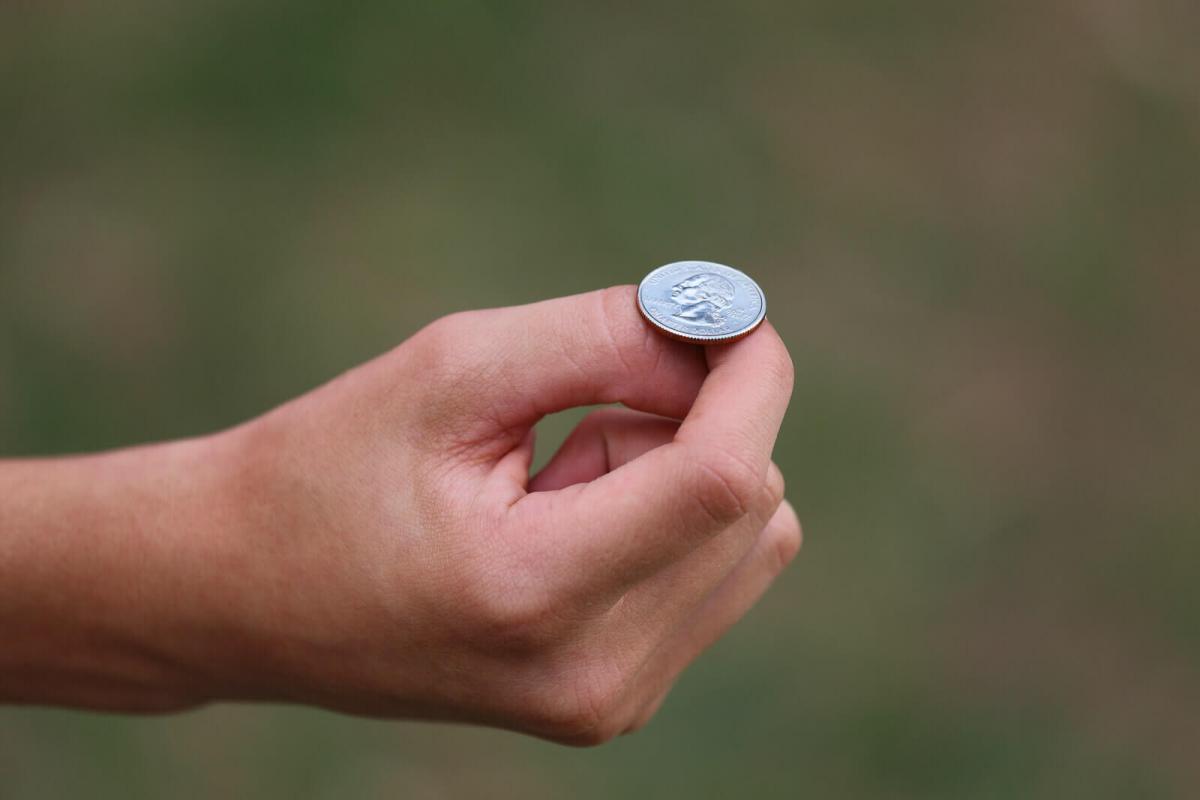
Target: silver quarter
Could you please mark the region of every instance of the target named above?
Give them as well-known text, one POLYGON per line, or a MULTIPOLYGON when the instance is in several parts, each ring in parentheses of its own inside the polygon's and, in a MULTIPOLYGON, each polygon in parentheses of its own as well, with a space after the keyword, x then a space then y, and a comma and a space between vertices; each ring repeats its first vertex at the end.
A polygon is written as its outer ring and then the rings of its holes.
POLYGON ((735 268, 708 261, 681 261, 664 265, 652 271, 642 280, 637 293, 638 307, 644 318, 659 331, 674 338, 704 344, 730 342, 749 334, 764 320, 766 311, 765 297, 760 287, 749 277, 735 268))

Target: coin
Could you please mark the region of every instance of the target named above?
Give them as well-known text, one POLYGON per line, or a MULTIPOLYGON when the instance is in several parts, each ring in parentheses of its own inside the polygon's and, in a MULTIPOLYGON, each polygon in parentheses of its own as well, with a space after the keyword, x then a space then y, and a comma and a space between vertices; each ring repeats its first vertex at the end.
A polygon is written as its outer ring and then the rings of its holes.
POLYGON ((727 343, 747 336, 765 319, 766 307, 765 297, 760 287, 744 273, 732 267, 708 261, 678 261, 661 266, 647 274, 640 284, 637 294, 638 308, 644 318, 662 334, 685 341, 702 344, 727 343))

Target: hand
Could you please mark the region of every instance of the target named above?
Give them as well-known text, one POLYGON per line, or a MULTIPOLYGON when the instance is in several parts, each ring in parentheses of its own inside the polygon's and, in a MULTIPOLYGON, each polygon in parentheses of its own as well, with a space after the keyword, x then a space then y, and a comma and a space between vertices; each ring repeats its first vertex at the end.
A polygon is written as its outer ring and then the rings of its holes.
POLYGON ((770 455, 793 383, 790 358, 770 323, 738 343, 705 349, 664 339, 640 320, 630 286, 523 306, 455 314, 432 323, 391 352, 244 426, 188 445, 196 453, 158 461, 202 466, 206 489, 165 517, 188 529, 153 551, 164 575, 138 591, 156 609, 168 592, 187 623, 147 627, 191 644, 159 645, 193 677, 189 701, 241 698, 303 702, 366 715, 458 720, 501 726, 568 743, 594 744, 647 722, 683 668, 745 613, 800 548, 800 529, 770 455), (534 423, 550 412, 598 402, 624 404, 588 415, 541 473, 529 479, 534 423))

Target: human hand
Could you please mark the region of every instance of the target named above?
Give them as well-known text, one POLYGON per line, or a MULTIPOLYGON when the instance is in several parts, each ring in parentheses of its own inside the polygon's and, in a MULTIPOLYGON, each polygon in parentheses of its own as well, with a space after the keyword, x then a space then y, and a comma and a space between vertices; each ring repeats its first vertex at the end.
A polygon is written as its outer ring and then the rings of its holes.
POLYGON ((741 342, 705 349, 668 340, 648 329, 635 310, 632 286, 522 306, 455 314, 434 322, 399 347, 235 432, 245 456, 244 497, 250 585, 231 587, 231 597, 269 587, 269 598, 247 601, 258 657, 246 693, 283 696, 358 713, 466 720, 507 727, 564 742, 594 743, 640 725, 652 714, 681 670, 747 611, 800 546, 800 529, 770 454, 791 391, 793 370, 784 346, 770 324, 741 342), (628 408, 595 411, 579 425, 545 469, 529 480, 534 425, 543 415, 579 405, 620 402, 628 408))
POLYGON ((746 612, 800 547, 800 529, 770 455, 792 386, 791 360, 771 325, 734 344, 702 348, 665 339, 640 320, 630 286, 528 305, 455 314, 436 321, 393 350, 239 428, 201 439, 1 473, 33 510, 12 516, 14 562, 38 565, 23 587, 18 571, 0 625, 16 644, 7 674, 23 674, 17 699, 135 710, 165 710, 223 698, 292 701, 374 716, 458 720, 500 726, 567 743, 594 744, 645 724, 683 668, 746 612), (542 471, 530 479, 534 424, 549 412, 596 403, 623 403, 588 415, 542 471), (56 522, 50 538, 36 523, 55 502, 83 527, 113 521, 80 549, 77 536, 56 522), (57 640, 22 622, 21 602, 56 620, 57 640), (28 654, 59 667, 69 652, 73 677, 56 685, 28 654))

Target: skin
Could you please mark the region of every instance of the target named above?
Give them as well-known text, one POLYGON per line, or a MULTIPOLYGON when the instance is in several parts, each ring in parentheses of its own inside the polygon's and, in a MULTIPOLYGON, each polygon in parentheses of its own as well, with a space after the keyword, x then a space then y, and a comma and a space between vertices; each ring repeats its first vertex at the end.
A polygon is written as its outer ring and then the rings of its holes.
POLYGON ((0 461, 0 702, 163 713, 221 700, 290 701, 372 716, 460 721, 502 727, 569 744, 593 745, 646 724, 682 670, 746 613, 800 548, 801 529, 770 455, 794 380, 788 352, 769 323, 739 342, 703 349, 653 333, 636 312, 633 287, 625 286, 525 306, 459 313, 437 320, 391 351, 250 422, 211 436, 81 457, 0 461), (534 423, 548 413, 597 402, 622 404, 587 416, 541 473, 529 478, 534 423))

